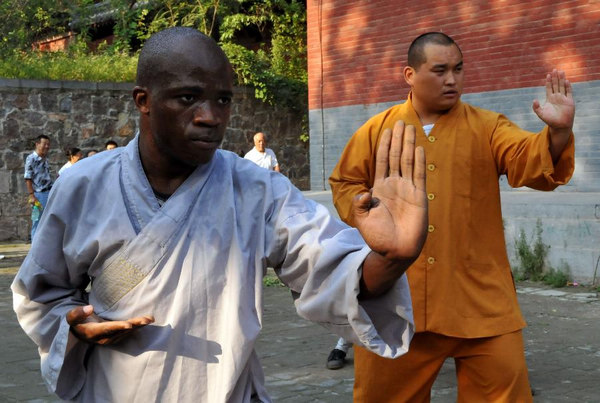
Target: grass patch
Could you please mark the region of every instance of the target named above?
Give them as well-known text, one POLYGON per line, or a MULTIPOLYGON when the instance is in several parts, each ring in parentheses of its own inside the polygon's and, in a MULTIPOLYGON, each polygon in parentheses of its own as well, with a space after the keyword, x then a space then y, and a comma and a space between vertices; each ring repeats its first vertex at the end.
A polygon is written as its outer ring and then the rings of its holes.
POLYGON ((279 279, 272 271, 269 271, 263 278, 263 286, 268 287, 274 287, 279 286, 283 287, 285 286, 279 279))
POLYGON ((542 238, 543 230, 541 220, 537 219, 534 239, 530 242, 526 236, 525 231, 521 228, 519 236, 515 241, 515 250, 518 263, 513 271, 514 277, 516 281, 530 280, 533 281, 540 281, 550 286, 558 288, 566 286, 570 279, 570 266, 564 261, 559 268, 554 268, 546 264, 546 260, 550 246, 543 243, 542 238))
POLYGON ((17 79, 66 80, 101 82, 134 82, 135 78, 137 62, 137 56, 133 56, 123 53, 90 54, 78 52, 16 52, 0 59, 0 77, 17 79))

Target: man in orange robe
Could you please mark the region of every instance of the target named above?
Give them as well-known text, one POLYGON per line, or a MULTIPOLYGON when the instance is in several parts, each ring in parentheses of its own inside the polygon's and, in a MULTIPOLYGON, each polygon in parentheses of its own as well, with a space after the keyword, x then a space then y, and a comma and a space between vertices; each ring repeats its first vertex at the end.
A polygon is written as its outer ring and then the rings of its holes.
POLYGON ((355 353, 355 375, 354 396, 355 402, 429 402, 431 387, 445 359, 453 356, 456 364, 459 402, 531 402, 522 335, 525 324, 520 311, 505 246, 498 179, 505 174, 511 187, 526 186, 541 190, 552 190, 570 179, 574 169, 574 143, 572 129, 575 111, 571 86, 563 71, 555 70, 546 76, 546 101, 543 106, 535 99, 532 109, 547 126, 537 135, 523 130, 500 114, 462 103, 463 71, 462 53, 454 41, 443 33, 428 33, 417 38, 410 47, 404 75, 411 91, 406 102, 395 106, 371 118, 351 138, 330 178, 334 202, 341 218, 352 225, 351 207, 354 196, 367 191, 374 185, 375 153, 383 130, 391 127, 400 120, 417 128, 416 146, 424 146, 427 163, 427 191, 429 202, 429 234, 420 256, 407 272, 412 297, 416 332, 407 354, 395 360, 381 358, 357 346, 355 353))

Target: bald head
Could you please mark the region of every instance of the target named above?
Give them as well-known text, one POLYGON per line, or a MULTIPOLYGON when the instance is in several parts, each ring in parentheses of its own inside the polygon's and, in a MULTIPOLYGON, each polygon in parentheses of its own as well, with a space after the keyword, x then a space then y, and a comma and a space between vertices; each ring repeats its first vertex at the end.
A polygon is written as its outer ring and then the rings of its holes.
POLYGON ((265 133, 259 132, 255 134, 253 138, 255 147, 259 152, 265 152, 266 144, 266 138, 264 134, 265 133))
POLYGON ((433 44, 445 46, 449 46, 454 45, 462 55, 460 49, 454 40, 444 33, 438 32, 430 32, 418 36, 411 44, 408 51, 408 57, 407 64, 417 71, 421 65, 426 62, 425 50, 425 46, 429 44, 433 44))
POLYGON ((137 69, 136 85, 149 88, 169 78, 165 76, 178 67, 191 53, 200 54, 205 58, 225 69, 231 69, 227 56, 214 40, 195 29, 184 27, 173 27, 153 34, 145 43, 140 53, 137 69))

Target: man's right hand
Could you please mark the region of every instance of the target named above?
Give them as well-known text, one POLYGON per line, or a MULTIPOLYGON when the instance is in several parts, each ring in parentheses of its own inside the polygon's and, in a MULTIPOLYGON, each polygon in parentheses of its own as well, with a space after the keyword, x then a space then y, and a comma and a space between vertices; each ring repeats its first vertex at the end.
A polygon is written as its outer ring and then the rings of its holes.
POLYGON ((39 200, 34 196, 36 195, 30 194, 28 197, 28 203, 32 206, 39 200))
POLYGON ((132 332, 141 327, 145 326, 154 322, 154 317, 149 315, 137 317, 122 321, 106 321, 93 313, 93 306, 87 305, 74 308, 67 313, 66 319, 70 326, 72 332, 76 337, 85 342, 103 345, 113 344, 118 342, 132 332))

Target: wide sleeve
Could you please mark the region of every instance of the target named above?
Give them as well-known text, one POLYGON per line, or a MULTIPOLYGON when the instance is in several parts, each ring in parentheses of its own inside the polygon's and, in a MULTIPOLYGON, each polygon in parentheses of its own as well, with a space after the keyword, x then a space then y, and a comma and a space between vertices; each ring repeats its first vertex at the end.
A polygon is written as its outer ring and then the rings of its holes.
POLYGON ((267 226, 267 244, 267 256, 279 277, 292 291, 297 311, 301 317, 318 323, 346 339, 359 344, 384 357, 395 358, 406 352, 414 330, 410 293, 406 277, 402 276, 388 292, 382 296, 366 301, 358 300, 363 262, 370 251, 358 231, 331 217, 326 208, 307 199, 293 186, 279 183, 274 185, 275 207, 267 226))
POLYGON ((490 123, 494 126, 489 130, 492 134, 491 141, 492 152, 496 161, 499 174, 506 174, 509 184, 513 187, 525 186, 539 190, 553 190, 558 186, 567 183, 573 175, 574 169, 574 137, 572 133, 558 161, 554 164, 549 150, 550 144, 549 130, 547 126, 540 132, 536 134, 523 130, 502 115, 498 115, 496 119, 490 123))
POLYGON ((385 119, 379 115, 372 118, 359 128, 350 139, 345 148, 329 179, 334 205, 341 219, 349 225, 354 226, 351 210, 353 198, 357 195, 369 191, 373 185, 375 170, 375 151, 378 145, 379 134, 384 128, 385 119))
POLYGON ((63 252, 64 231, 66 227, 65 220, 56 213, 53 207, 57 205, 52 199, 60 189, 60 185, 54 187, 47 207, 30 250, 15 278, 11 287, 13 294, 13 306, 20 324, 28 336, 36 343, 41 359, 41 374, 49 389, 63 399, 73 399, 82 388, 86 375, 84 361, 89 345, 78 340, 70 333, 65 314, 74 307, 87 304, 87 295, 85 289, 89 281, 87 274, 69 270, 63 252))

